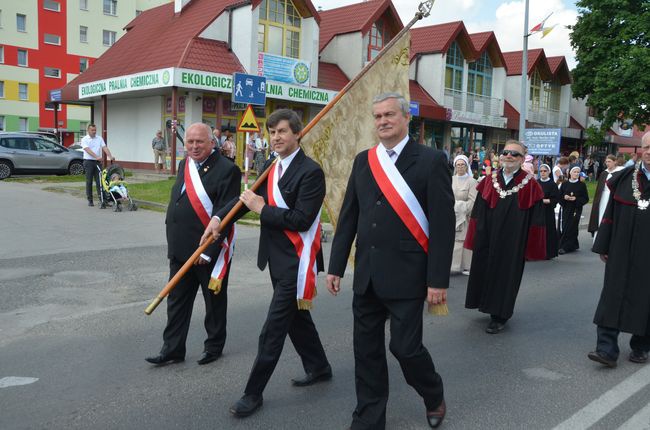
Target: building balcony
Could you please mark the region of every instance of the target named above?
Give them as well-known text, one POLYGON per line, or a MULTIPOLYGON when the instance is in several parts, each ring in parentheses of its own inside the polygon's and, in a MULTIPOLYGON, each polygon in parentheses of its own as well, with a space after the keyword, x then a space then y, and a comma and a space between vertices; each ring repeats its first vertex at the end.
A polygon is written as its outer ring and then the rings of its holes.
POLYGON ((469 112, 482 115, 499 117, 497 116, 502 116, 504 103, 503 99, 491 97, 450 89, 445 89, 445 93, 444 106, 453 110, 469 112))
POLYGON ((569 124, 569 117, 568 112, 550 109, 544 109, 529 103, 528 106, 527 119, 529 122, 546 125, 559 128, 566 128, 569 124))

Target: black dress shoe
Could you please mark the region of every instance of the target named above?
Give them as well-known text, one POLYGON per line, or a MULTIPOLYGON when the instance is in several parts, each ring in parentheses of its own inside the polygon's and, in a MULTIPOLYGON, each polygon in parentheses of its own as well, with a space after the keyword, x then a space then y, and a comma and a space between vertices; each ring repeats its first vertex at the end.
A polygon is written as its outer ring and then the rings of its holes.
POLYGON ((92 201, 88 201, 88 206, 90 207, 94 206, 93 202, 92 201))
POLYGON ((629 361, 636 363, 640 363, 642 364, 647 362, 648 358, 648 352, 638 350, 634 350, 630 353, 629 357, 629 361))
POLYGON ((292 379, 292 385, 298 387, 310 386, 318 382, 326 381, 332 379, 332 374, 331 367, 327 365, 327 368, 317 372, 308 372, 303 378, 297 379, 292 379))
POLYGON ((441 424, 446 414, 446 404, 444 398, 442 402, 434 411, 427 411, 427 422, 431 428, 438 428, 441 424))
POLYGON ((263 397, 260 395, 246 394, 233 405, 231 406, 230 411, 234 416, 239 417, 245 417, 249 416, 262 406, 263 402, 263 397))
POLYGON ((617 365, 617 361, 609 358, 602 353, 597 351, 593 351, 589 353, 588 354, 588 358, 593 361, 597 362, 606 366, 610 368, 615 368, 617 365))
POLYGON ((558 251, 559 256, 560 255, 562 255, 566 254, 566 251, 564 249, 560 248, 558 251))
POLYGON ((505 325, 504 323, 498 321, 492 320, 490 322, 485 330, 487 334, 496 334, 500 332, 504 329, 505 325))
POLYGON ((166 356, 159 354, 160 355, 145 358, 146 361, 152 364, 161 366, 171 364, 182 362, 184 361, 184 357, 176 357, 166 356))
POLYGON ((200 365, 204 365, 212 362, 215 361, 220 358, 222 354, 221 352, 216 353, 205 351, 204 351, 201 357, 197 362, 200 365))

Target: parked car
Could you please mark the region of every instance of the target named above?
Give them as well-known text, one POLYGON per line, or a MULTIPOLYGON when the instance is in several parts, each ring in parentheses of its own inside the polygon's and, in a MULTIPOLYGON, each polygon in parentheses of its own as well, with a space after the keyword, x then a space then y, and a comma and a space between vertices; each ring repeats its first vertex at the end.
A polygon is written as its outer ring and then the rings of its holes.
POLYGON ((80 175, 84 173, 83 162, 83 154, 78 151, 71 151, 47 138, 35 134, 11 132, 0 132, 0 180, 7 178, 16 173, 63 174, 80 175))

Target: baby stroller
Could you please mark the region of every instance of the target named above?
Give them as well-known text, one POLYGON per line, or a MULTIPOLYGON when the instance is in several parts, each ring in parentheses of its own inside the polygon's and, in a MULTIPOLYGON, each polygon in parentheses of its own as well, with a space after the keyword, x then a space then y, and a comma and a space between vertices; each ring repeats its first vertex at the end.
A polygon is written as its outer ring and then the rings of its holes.
POLYGON ((129 195, 126 182, 124 182, 125 173, 123 168, 117 164, 112 164, 107 168, 99 172, 101 186, 100 201, 100 209, 104 209, 108 206, 112 206, 115 212, 122 212, 123 205, 127 205, 128 211, 133 211, 137 210, 137 206, 132 200, 129 195))

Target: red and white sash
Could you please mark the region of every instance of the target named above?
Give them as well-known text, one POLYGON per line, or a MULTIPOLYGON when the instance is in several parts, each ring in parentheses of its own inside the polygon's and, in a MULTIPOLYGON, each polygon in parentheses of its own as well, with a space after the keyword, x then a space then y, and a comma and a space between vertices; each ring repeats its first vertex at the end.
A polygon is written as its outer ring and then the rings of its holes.
MULTIPOLYGON (((316 259, 321 247, 321 234, 320 215, 318 214, 307 231, 299 232, 284 230, 284 232, 294 246, 299 259, 299 264, 297 282, 297 300, 298 308, 302 310, 307 310, 312 308, 312 300, 316 293, 317 260, 316 259)), ((280 163, 279 159, 274 165, 269 174, 267 182, 267 189, 268 203, 272 206, 289 209, 281 194, 278 184, 279 176, 278 171, 280 163)))
MULTIPOLYGON (((206 228, 210 220, 213 207, 212 202, 204 187, 194 160, 186 158, 184 173, 185 189, 192 207, 204 226, 206 228)), ((229 235, 224 240, 221 245, 221 249, 212 272, 208 288, 214 291, 214 295, 220 293, 222 281, 226 274, 228 266, 232 258, 234 251, 234 245, 236 233, 235 225, 233 225, 229 235)))
POLYGON ((370 168, 373 176, 380 189, 393 209, 417 241, 421 246, 425 252, 428 252, 429 230, 429 225, 428 220, 418 200, 400 173, 382 145, 378 145, 368 151, 368 159, 370 168))

